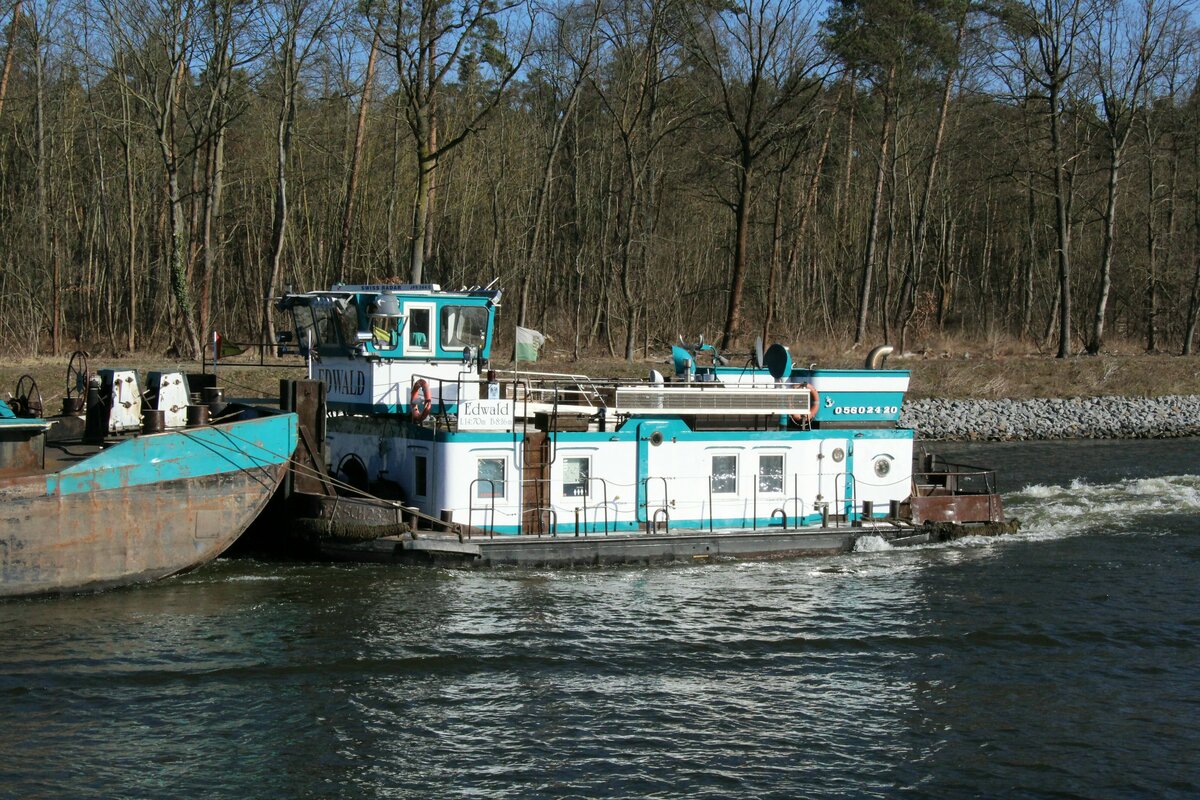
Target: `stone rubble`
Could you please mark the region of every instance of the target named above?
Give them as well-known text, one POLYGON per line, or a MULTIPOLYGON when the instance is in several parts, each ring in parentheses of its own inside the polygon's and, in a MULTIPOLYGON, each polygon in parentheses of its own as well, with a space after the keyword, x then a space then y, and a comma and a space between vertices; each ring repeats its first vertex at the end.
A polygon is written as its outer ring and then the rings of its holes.
POLYGON ((1167 438, 1200 435, 1200 395, 1153 397, 1100 397, 975 400, 922 399, 905 402, 900 418, 901 426, 915 428, 919 439, 995 441, 1049 439, 1167 438))

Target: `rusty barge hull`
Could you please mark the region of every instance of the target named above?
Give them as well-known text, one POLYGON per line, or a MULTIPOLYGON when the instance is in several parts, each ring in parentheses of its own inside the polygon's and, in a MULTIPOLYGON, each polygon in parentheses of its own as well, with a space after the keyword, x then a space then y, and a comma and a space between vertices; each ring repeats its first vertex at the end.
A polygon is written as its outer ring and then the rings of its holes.
POLYGON ((272 414, 207 427, 138 436, 92 449, 80 444, 45 445, 47 468, 32 475, 0 478, 0 598, 93 591, 156 580, 201 566, 227 549, 260 514, 280 484, 296 442, 296 415, 272 414))
POLYGON ((3 502, 0 525, 7 532, 0 540, 0 597, 96 591, 123 585, 153 581, 196 568, 217 557, 233 543, 264 508, 282 476, 283 465, 261 473, 229 473, 170 481, 153 485, 69 495, 13 497, 21 493, 10 486, 0 492, 3 502))

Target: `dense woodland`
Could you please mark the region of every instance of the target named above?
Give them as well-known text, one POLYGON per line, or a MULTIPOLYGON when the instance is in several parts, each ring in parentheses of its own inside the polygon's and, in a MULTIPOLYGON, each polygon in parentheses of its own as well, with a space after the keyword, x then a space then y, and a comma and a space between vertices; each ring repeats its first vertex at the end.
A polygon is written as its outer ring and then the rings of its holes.
POLYGON ((272 341, 277 323, 270 299, 285 289, 385 279, 505 287, 503 324, 538 327, 567 353, 597 348, 628 357, 684 333, 743 348, 757 336, 791 343, 809 337, 866 345, 886 341, 909 350, 943 334, 1011 340, 1061 357, 1131 343, 1150 351, 1191 352, 1200 311, 1200 43, 1193 7, 1177 0, 746 0, 745 4, 684 0, 6 0, 0 84, 0 341, 10 354, 150 350, 195 358, 213 330, 243 341, 272 341))

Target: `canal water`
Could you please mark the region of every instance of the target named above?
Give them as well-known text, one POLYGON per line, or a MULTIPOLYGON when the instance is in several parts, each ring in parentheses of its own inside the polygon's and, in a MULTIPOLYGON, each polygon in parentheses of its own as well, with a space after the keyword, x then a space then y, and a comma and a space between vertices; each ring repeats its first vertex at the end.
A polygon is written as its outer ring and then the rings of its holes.
POLYGON ((1039 443, 943 447, 945 452, 1000 468, 1009 512, 1024 522, 1021 535, 904 550, 873 547, 844 557, 645 568, 475 572, 224 560, 193 574, 146 587, 81 597, 0 603, 0 797, 399 798, 1196 797, 1200 789, 1200 440, 1153 442, 1039 443))

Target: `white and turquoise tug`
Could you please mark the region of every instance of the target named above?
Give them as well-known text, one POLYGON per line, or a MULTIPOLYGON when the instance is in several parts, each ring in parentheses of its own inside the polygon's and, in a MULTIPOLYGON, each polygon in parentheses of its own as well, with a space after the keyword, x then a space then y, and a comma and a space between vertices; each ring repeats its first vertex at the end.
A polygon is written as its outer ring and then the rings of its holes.
POLYGON ((488 287, 445 292, 438 285, 336 285, 328 291, 286 294, 278 305, 293 315, 297 348, 308 360, 309 378, 325 383, 328 409, 322 451, 329 498, 313 513, 333 532, 346 520, 366 521, 366 533, 328 536, 321 546, 329 554, 361 559, 402 560, 438 555, 484 564, 572 564, 849 551, 865 535, 902 545, 982 530, 1007 530, 992 472, 943 464, 927 456, 914 472, 914 431, 898 424, 910 372, 880 368, 890 348, 873 350, 863 370, 796 368, 786 347, 757 348, 744 367, 728 366, 710 345, 673 348, 674 375, 638 381, 601 380, 578 375, 496 370, 491 365, 495 319, 502 291, 488 287))

